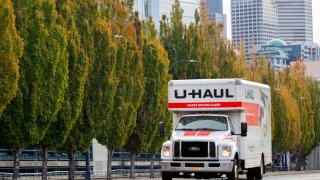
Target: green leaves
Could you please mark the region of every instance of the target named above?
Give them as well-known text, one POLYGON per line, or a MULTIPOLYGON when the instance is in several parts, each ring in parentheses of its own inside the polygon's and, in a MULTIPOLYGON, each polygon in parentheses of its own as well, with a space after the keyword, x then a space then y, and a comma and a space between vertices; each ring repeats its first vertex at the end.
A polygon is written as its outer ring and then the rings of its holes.
POLYGON ((61 147, 65 143, 68 136, 70 132, 75 125, 78 118, 82 110, 83 102, 84 92, 85 83, 87 79, 89 68, 89 59, 86 54, 81 43, 81 38, 74 19, 78 16, 76 12, 71 10, 75 8, 75 4, 70 1, 66 1, 58 6, 57 8, 60 14, 60 23, 65 27, 68 38, 67 40, 68 42, 67 51, 69 56, 68 57, 68 74, 69 78, 68 85, 62 105, 63 108, 61 108, 56 118, 55 122, 51 123, 50 127, 41 143, 50 146, 48 147, 56 149, 61 147))
POLYGON ((19 61, 19 57, 21 57, 22 53, 23 46, 23 42, 16 30, 14 13, 13 6, 11 0, 0 0, 0 35, 1 33, 0 40, 0 65, 1 63, 0 70, 0 119, 3 111, 10 102, 15 96, 18 89, 19 71, 19 67, 18 65, 19 61))
POLYGON ((149 20, 142 29, 142 32, 144 39, 142 39, 143 43, 142 48, 142 59, 143 63, 145 84, 144 87, 144 94, 143 96, 137 112, 137 119, 136 126, 133 132, 127 141, 125 148, 129 151, 133 153, 146 152, 150 150, 154 152, 159 147, 163 141, 159 140, 161 138, 155 139, 158 133, 158 122, 165 120, 167 112, 167 84, 170 77, 168 73, 169 60, 167 55, 165 51, 159 42, 152 33, 148 34, 143 34, 146 32, 154 32, 152 19, 150 18, 149 20), (153 142, 156 147, 152 147, 153 142))
POLYGON ((33 144, 39 142, 42 138, 59 111, 61 103, 64 98, 64 93, 68 85, 68 62, 66 50, 67 44, 66 31, 56 23, 57 15, 55 8, 55 3, 50 1, 40 1, 34 0, 32 1, 15 1, 14 4, 16 15, 17 28, 23 40, 25 41, 24 54, 20 61, 20 66, 19 95, 15 97, 10 105, 5 111, 5 115, 1 124, 1 138, 6 147, 10 148, 23 147, 29 144, 33 144))

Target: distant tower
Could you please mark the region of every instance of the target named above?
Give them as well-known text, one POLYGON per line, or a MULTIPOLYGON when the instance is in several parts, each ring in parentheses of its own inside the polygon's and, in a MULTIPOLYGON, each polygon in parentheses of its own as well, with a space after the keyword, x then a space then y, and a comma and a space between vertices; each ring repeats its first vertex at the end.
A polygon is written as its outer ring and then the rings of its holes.
POLYGON ((213 20, 218 24, 222 24, 223 26, 222 34, 226 39, 227 37, 227 25, 226 14, 223 13, 223 0, 207 0, 206 3, 207 3, 208 11, 208 16, 209 20, 213 20))
POLYGON ((297 41, 302 42, 313 42, 313 31, 312 8, 312 0, 276 0, 278 7, 278 11, 279 33, 279 38, 283 40, 288 43, 292 43, 297 41))
POLYGON ((254 52, 253 47, 256 45, 264 45, 268 42, 273 39, 278 38, 278 23, 277 8, 275 0, 231 0, 231 7, 232 29, 232 39, 235 46, 238 47, 243 40, 244 45, 245 53, 247 61, 250 61, 250 55, 254 52))
MULTIPOLYGON (((170 13, 172 9, 172 5, 174 4, 175 0, 150 0, 151 2, 151 14, 154 19, 155 24, 158 30, 160 26, 160 24, 159 22, 164 14, 166 15, 169 20, 170 18, 170 13)), ((196 9, 200 10, 200 0, 179 0, 181 8, 183 9, 183 15, 182 19, 184 24, 187 25, 191 24, 189 23, 195 21, 194 15, 196 9)))
POLYGON ((151 0, 135 0, 134 3, 133 9, 139 13, 139 17, 142 21, 143 20, 147 21, 150 15, 150 10, 149 1, 151 0))

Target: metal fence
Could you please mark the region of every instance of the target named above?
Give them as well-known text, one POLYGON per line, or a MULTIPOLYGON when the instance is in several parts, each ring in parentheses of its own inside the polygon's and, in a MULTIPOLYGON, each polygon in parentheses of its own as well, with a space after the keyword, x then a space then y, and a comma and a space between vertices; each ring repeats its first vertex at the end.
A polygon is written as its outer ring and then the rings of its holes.
MULTIPOLYGON (((48 172, 48 180, 59 180, 68 179, 68 171, 55 171, 51 172, 48 172)), ((41 173, 19 173, 19 180, 40 180, 41 178, 41 173)), ((128 178, 130 173, 130 169, 117 169, 111 171, 113 177, 117 178, 118 177, 124 178, 128 178)), ((150 175, 150 169, 135 169, 134 172, 134 176, 137 177, 149 177, 150 175)), ((91 171, 92 180, 93 179, 105 179, 107 175, 107 171, 91 171)), ((13 175, 12 173, 0 173, 0 180, 11 180, 13 175)), ((84 179, 85 175, 85 171, 76 171, 76 179, 84 179)), ((154 169, 154 177, 159 177, 161 176, 160 169, 154 169)))

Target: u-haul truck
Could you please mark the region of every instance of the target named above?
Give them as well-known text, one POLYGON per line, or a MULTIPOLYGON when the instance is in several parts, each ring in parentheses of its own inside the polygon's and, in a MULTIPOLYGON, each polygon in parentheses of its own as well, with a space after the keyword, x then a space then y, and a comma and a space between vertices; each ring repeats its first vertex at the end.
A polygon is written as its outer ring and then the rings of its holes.
MULTIPOLYGON (((271 106, 270 87, 266 85, 239 79, 199 79, 197 80, 173 80, 169 82, 169 92, 168 108, 173 114, 173 130, 168 141, 164 142, 161 152, 161 164, 162 180, 168 180, 176 177, 195 178, 226 177, 231 180, 238 179, 238 174, 246 173, 248 179, 261 179, 265 171, 265 166, 271 163, 272 154, 271 149, 271 106)), ((164 126, 160 124, 159 128, 161 134, 164 135, 164 126)))

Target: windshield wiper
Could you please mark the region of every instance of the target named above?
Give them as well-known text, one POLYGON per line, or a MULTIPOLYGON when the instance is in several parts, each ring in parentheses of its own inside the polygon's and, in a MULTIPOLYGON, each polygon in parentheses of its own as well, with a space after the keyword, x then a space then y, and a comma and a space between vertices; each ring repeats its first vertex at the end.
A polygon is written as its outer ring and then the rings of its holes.
POLYGON ((181 128, 183 129, 177 129, 175 130, 187 131, 191 131, 195 129, 185 128, 181 128))
POLYGON ((198 130, 196 131, 201 130, 215 131, 221 131, 217 129, 207 128, 197 128, 194 130, 198 130))

